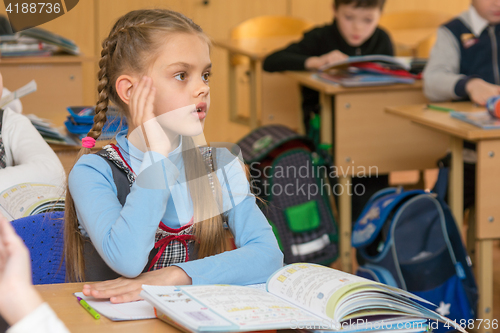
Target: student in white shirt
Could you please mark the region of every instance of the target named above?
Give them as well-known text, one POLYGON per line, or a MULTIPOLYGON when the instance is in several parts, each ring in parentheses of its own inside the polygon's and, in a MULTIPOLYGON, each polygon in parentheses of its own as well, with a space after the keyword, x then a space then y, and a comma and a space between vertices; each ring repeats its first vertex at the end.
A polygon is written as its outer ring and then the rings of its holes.
POLYGON ((29 253, 22 240, 15 232, 12 226, 4 217, 0 215, 0 314, 10 326, 6 333, 36 332, 45 333, 66 333, 69 331, 46 302, 45 304, 42 299, 31 283, 31 267, 29 253))
MULTIPOLYGON (((0 192, 19 183, 30 182, 44 183, 63 186, 65 182, 65 173, 62 165, 56 154, 44 140, 32 124, 28 118, 21 114, 22 108, 20 100, 16 100, 4 107, 3 115, 0 119, 1 124, 0 131, 0 192)), ((3 87, 2 77, 0 73, 0 91, 3 96, 11 92, 3 87)))

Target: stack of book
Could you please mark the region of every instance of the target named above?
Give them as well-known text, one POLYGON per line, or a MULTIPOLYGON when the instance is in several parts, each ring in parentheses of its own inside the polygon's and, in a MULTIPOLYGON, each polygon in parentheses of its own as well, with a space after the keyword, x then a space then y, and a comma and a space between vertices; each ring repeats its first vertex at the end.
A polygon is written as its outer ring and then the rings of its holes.
POLYGON ((40 118, 33 114, 29 114, 25 116, 27 116, 30 120, 33 125, 38 131, 42 136, 47 143, 57 144, 62 145, 79 146, 81 145, 78 138, 71 135, 64 134, 65 130, 62 128, 55 128, 52 123, 45 119, 40 118))
POLYGON ((0 36, 0 52, 2 57, 42 56, 50 56, 59 53, 66 53, 74 55, 80 54, 80 51, 78 47, 74 42, 70 40, 48 31, 40 28, 30 28, 11 35, 4 35, 0 36))
POLYGON ((422 77, 420 73, 416 74, 412 68, 412 59, 407 57, 394 57, 382 55, 371 55, 367 56, 360 56, 350 57, 341 61, 323 66, 318 73, 313 75, 318 79, 330 83, 340 84, 345 87, 352 87, 371 86, 395 84, 398 83, 411 84, 422 77))

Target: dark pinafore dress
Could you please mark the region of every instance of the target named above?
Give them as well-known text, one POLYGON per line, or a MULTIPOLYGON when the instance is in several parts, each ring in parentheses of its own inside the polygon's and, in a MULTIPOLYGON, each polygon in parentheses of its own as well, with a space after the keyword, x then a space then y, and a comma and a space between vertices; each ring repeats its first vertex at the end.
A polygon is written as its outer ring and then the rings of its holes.
MULTIPOLYGON (((160 221, 159 225, 156 231, 154 248, 150 251, 148 262, 143 271, 143 272, 154 270, 195 259, 196 255, 194 248, 193 223, 193 218, 189 223, 177 229, 170 228, 160 221)), ((123 206, 127 196, 130 192, 130 188, 135 181, 136 177, 135 173, 123 157, 118 148, 113 144, 106 146, 96 154, 106 160, 110 166, 113 174, 113 178, 117 189, 117 196, 119 201, 123 206)), ((102 259, 95 249, 91 242, 88 238, 84 244, 85 272, 85 281, 99 281, 113 279, 121 276, 112 270, 102 259)), ((214 154, 215 150, 210 147, 199 147, 200 151, 204 159, 209 180, 213 190, 213 184, 212 173, 216 170, 214 154)), ((228 229, 227 217, 223 215, 224 228, 228 229)))

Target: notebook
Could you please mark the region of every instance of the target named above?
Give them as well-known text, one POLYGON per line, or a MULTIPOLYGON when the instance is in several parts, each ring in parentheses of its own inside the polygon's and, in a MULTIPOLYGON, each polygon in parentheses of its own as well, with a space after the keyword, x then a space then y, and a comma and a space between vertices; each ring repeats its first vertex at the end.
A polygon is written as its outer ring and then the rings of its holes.
POLYGON ((479 112, 465 112, 451 111, 450 113, 452 117, 463 121, 484 129, 500 129, 500 119, 492 117, 487 111, 479 112))
MULTIPOLYGON (((94 297, 86 296, 81 292, 78 292, 73 294, 83 299, 96 311, 101 315, 104 316, 113 321, 125 321, 132 320, 151 319, 156 318, 153 306, 149 303, 143 300, 132 302, 116 304, 112 303, 107 299, 95 299, 94 297)), ((75 300, 77 302, 76 297, 75 300)))

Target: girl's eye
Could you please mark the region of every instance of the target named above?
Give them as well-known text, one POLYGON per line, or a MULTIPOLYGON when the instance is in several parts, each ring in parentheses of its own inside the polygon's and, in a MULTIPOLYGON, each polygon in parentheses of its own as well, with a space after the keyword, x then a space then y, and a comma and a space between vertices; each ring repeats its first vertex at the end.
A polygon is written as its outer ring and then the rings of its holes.
POLYGON ((350 16, 346 15, 345 18, 346 20, 350 21, 354 18, 351 16, 350 16))
POLYGON ((208 83, 211 75, 211 73, 209 72, 205 73, 202 76, 203 80, 207 83, 208 83))
POLYGON ((364 20, 366 24, 371 24, 373 20, 371 19, 366 19, 364 20))
POLYGON ((186 73, 180 73, 176 75, 175 74, 174 78, 180 81, 184 81, 186 78, 186 73))

